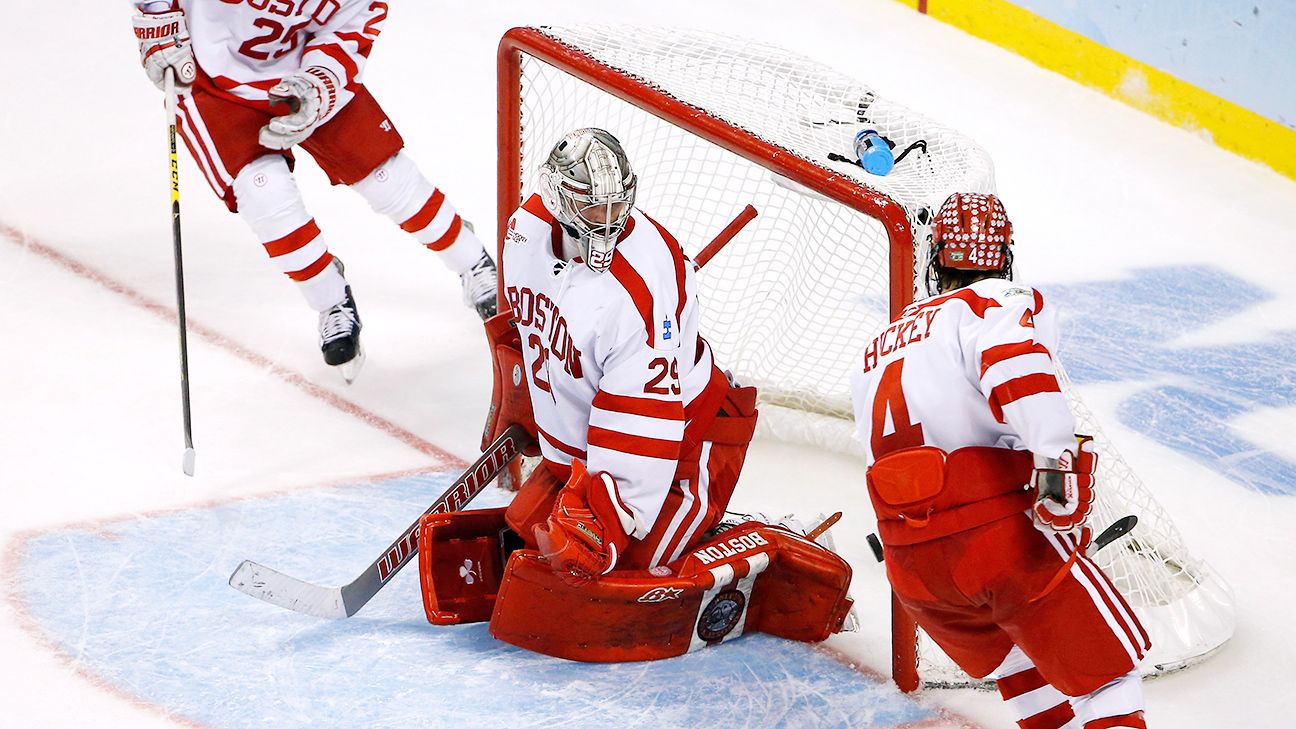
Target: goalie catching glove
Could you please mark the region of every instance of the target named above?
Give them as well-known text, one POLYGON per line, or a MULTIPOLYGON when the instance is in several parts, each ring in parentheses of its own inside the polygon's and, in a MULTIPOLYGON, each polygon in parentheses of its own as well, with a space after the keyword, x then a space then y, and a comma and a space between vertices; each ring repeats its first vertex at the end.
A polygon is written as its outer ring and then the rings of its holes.
POLYGON ((1091 436, 1077 436, 1079 442, 1077 452, 1065 451, 1056 459, 1036 456, 1031 479, 1036 495, 1032 511, 1036 526, 1044 531, 1067 532, 1083 526, 1091 510, 1095 496, 1094 488, 1097 458, 1091 436))
POLYGON ((185 93, 196 78, 197 71, 184 13, 180 9, 161 13, 141 12, 133 16, 134 33, 137 39, 141 62, 150 80, 160 89, 164 89, 164 78, 166 69, 173 69, 178 93, 185 93))
POLYGON ((570 479, 558 495, 546 524, 534 526, 533 533, 540 552, 564 581, 574 586, 583 585, 611 571, 628 544, 633 533, 643 532, 637 516, 621 501, 614 478, 604 471, 591 475, 580 460, 573 460, 570 479))
POLYGON ((283 150, 301 143, 319 126, 329 119, 337 106, 341 85, 335 74, 329 69, 317 66, 311 66, 298 73, 284 78, 268 91, 271 104, 285 104, 291 110, 289 114, 276 116, 260 131, 259 140, 261 145, 270 149, 283 150))

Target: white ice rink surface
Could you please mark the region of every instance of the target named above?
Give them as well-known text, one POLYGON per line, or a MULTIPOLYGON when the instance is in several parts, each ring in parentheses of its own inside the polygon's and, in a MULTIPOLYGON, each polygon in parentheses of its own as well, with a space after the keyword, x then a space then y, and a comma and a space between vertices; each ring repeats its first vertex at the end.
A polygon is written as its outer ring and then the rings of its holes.
MULTIPOLYGON (((475 317, 460 305, 456 279, 350 191, 331 188, 309 159, 299 159, 299 183, 334 252, 345 258, 365 324, 366 370, 350 388, 323 365, 315 348, 315 316, 270 264, 243 225, 214 198, 186 156, 181 167, 197 477, 182 476, 164 121, 160 98, 139 69, 125 2, 25 3, 7 28, 11 72, 0 76, 0 327, 7 350, 0 363, 0 727, 239 726, 152 701, 146 686, 113 680, 79 652, 95 635, 52 635, 42 616, 112 615, 129 627, 137 595, 114 593, 113 582, 64 569, 40 570, 32 548, 67 526, 112 535, 210 507, 309 496, 310 489, 445 469, 474 457, 489 393, 486 349, 475 317)), ((367 79, 428 176, 484 231, 494 221, 495 44, 510 25, 623 21, 700 27, 758 38, 821 60, 979 141, 995 160, 1000 191, 1015 222, 1018 260, 1028 280, 1105 323, 1096 330, 1074 316, 1065 331, 1073 373, 1108 432, 1175 520, 1193 552, 1211 563, 1237 592, 1237 635, 1219 654, 1196 668, 1146 684, 1149 723, 1156 727, 1291 727, 1290 677, 1296 674, 1296 633, 1290 615, 1296 596, 1296 458, 1290 433, 1296 428, 1296 258, 1296 183, 888 0, 607 3, 498 0, 450 10, 448 3, 397 4, 367 70, 367 79)), ((872 518, 853 462, 799 447, 763 442, 753 447, 734 505, 776 513, 845 510, 836 541, 855 568, 863 632, 831 643, 866 672, 887 671, 884 578, 862 542, 872 518)), ((1010 726, 997 694, 931 690, 919 705, 943 712, 921 726, 1010 726)), ((766 681, 723 686, 748 707, 736 722, 759 726, 763 695, 784 690, 766 681)), ((186 590, 223 586, 227 560, 251 555, 211 554, 212 569, 184 576, 186 590)), ((414 590, 390 610, 412 637, 426 630, 414 590)), ((267 674, 294 702, 314 702, 313 688, 288 671, 267 674)), ((371 558, 361 555, 320 576, 347 580, 371 558)), ((392 716, 389 723, 438 725, 435 705, 422 717, 392 716)), ((167 648, 173 653, 203 650, 181 634, 167 648)), ((301 526, 310 530, 312 498, 298 498, 301 526)), ((218 531, 191 535, 223 553, 218 531)), ((209 640, 240 641, 236 625, 209 640)), ((262 672, 263 665, 230 665, 229 671, 262 672)), ((162 559, 156 579, 177 578, 162 559)), ((175 534, 177 553, 189 544, 183 529, 175 534)), ((489 680, 480 688, 483 707, 491 702, 489 680)), ((298 534, 278 537, 289 554, 298 534)), ((353 518, 320 511, 320 521, 353 518)))

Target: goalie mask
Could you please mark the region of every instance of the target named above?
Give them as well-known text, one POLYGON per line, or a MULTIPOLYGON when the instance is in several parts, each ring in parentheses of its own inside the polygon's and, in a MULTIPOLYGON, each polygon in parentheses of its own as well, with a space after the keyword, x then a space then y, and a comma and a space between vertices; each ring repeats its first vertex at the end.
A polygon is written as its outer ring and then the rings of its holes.
POLYGON ((600 129, 586 128, 572 131, 556 144, 540 171, 539 191, 544 204, 571 237, 577 241, 582 258, 591 270, 602 273, 611 265, 616 244, 629 219, 636 192, 636 178, 619 141, 609 133, 600 129))
POLYGON ((931 251, 926 273, 928 293, 934 295, 939 291, 940 271, 946 269, 973 271, 1002 272, 1011 280, 1012 256, 1012 225, 1000 200, 994 194, 972 193, 953 193, 942 205, 936 217, 933 229, 931 251))

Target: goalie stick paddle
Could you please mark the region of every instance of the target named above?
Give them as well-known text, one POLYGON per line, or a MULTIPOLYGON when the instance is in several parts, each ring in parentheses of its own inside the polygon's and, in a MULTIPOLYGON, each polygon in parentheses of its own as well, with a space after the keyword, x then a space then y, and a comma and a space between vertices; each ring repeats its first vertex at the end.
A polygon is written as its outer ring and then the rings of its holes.
POLYGON ((194 474, 196 454, 193 444, 188 365, 187 332, 183 271, 176 131, 178 102, 173 69, 167 68, 165 73, 164 81, 168 122, 172 230, 178 318, 181 376, 181 395, 185 449, 182 460, 182 471, 191 478, 194 474))
POLYGON ((420 517, 413 522, 367 569, 351 582, 340 587, 328 587, 312 584, 251 561, 243 561, 229 578, 230 587, 276 606, 321 618, 339 619, 352 616, 373 598, 418 552, 418 530, 422 515, 457 511, 479 494, 530 442, 530 437, 521 425, 513 424, 489 446, 420 517))

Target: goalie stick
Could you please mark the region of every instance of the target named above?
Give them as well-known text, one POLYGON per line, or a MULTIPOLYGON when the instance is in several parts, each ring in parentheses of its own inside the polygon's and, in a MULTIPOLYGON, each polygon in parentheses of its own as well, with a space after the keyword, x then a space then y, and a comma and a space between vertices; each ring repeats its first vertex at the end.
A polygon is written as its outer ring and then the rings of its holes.
POLYGON ((230 587, 276 606, 321 618, 339 619, 352 616, 372 599, 418 552, 418 529, 422 515, 458 511, 476 496, 523 451, 531 439, 522 426, 515 423, 509 427, 454 482, 451 486, 382 553, 380 557, 354 580, 340 587, 326 587, 310 583, 249 560, 243 561, 229 578, 230 587))

